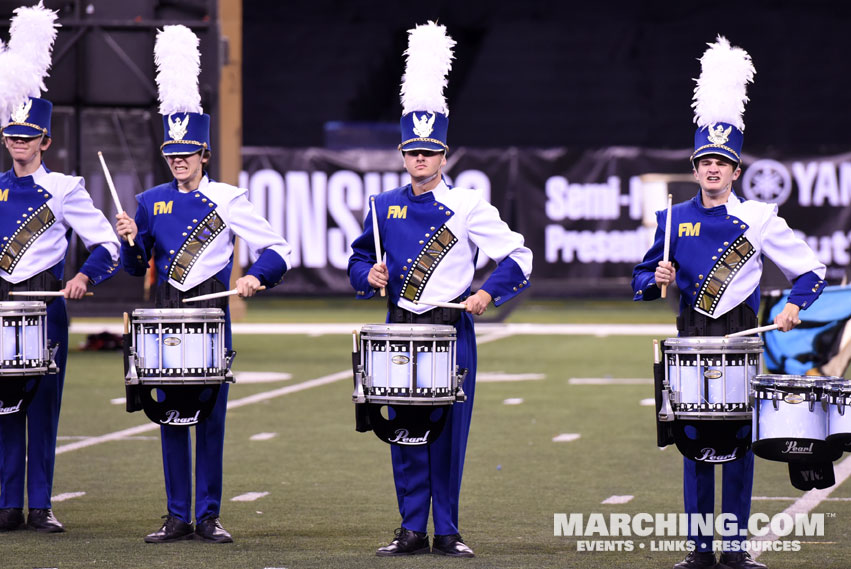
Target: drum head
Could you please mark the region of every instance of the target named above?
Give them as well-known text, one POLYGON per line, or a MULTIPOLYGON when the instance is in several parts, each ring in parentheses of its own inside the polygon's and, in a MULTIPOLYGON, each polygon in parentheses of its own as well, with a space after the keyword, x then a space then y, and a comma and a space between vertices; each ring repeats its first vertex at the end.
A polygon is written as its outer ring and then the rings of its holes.
POLYGON ((207 384, 203 385, 161 385, 157 386, 141 385, 141 395, 142 407, 145 413, 151 421, 161 425, 182 426, 194 426, 209 416, 217 400, 221 384, 207 384))
POLYGON ((402 446, 421 446, 430 444, 436 440, 442 431, 451 409, 451 405, 433 406, 405 405, 386 405, 387 418, 382 413, 382 404, 367 403, 370 424, 377 437, 385 442, 402 446))
POLYGON ((24 412, 34 397, 42 376, 24 376, 4 377, 0 378, 0 416, 24 412))
POLYGON ((752 426, 750 420, 720 420, 716 421, 696 420, 684 420, 676 419, 673 424, 674 437, 678 450, 686 457, 696 461, 717 464, 729 462, 742 458, 751 445, 751 434, 752 426))

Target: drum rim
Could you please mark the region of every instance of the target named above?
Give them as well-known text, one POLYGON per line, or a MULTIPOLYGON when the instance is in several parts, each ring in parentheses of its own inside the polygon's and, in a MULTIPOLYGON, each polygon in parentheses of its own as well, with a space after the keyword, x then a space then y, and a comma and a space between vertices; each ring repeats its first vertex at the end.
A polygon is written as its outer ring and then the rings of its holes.
POLYGON ((214 319, 224 319, 224 311, 219 308, 138 308, 133 310, 131 317, 134 320, 146 318, 152 318, 159 317, 161 321, 166 322, 171 320, 182 321, 192 318, 199 318, 210 317, 214 319))
POLYGON ((405 341, 421 339, 428 340, 438 339, 447 340, 455 339, 457 335, 456 327, 448 325, 403 323, 388 323, 384 324, 367 324, 362 326, 360 332, 361 339, 376 339, 387 340, 397 339, 405 341))
POLYGON ((784 387, 804 387, 802 388, 814 387, 823 388, 831 383, 831 378, 820 376, 805 376, 789 374, 759 374, 752 379, 752 388, 761 387, 779 386, 784 387), (777 381, 764 381, 759 378, 784 378, 777 381))
POLYGON ((744 337, 726 338, 722 336, 690 336, 688 337, 673 337, 662 340, 667 352, 672 352, 672 348, 689 348, 693 350, 704 348, 708 350, 715 349, 730 349, 757 348, 761 349, 765 344, 760 337, 744 337))
POLYGON ((32 310, 36 310, 46 315, 46 304, 41 301, 0 301, 0 316, 7 315, 15 315, 11 313, 16 310, 24 310, 28 311, 32 310))

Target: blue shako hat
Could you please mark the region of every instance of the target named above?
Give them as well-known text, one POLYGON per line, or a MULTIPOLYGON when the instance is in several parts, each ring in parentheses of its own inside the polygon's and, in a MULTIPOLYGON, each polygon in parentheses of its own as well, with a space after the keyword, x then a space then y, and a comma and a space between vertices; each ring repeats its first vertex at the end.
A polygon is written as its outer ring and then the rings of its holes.
POLYGON ((451 68, 453 56, 452 49, 456 42, 446 34, 446 28, 431 21, 424 25, 419 25, 409 30, 408 47, 404 54, 406 58, 406 67, 401 86, 402 116, 400 120, 401 142, 398 148, 403 151, 414 150, 448 151, 447 136, 449 111, 443 93, 447 83, 446 76, 451 68))
POLYGON ((402 141, 399 147, 401 151, 418 150, 448 151, 447 139, 448 117, 440 112, 414 111, 401 117, 400 122, 402 141))
POLYGON ((164 134, 164 141, 160 148, 163 155, 181 155, 192 154, 204 150, 211 151, 210 138, 210 115, 206 114, 190 112, 178 112, 163 116, 164 134))
POLYGON ((708 155, 721 155, 738 164, 741 163, 741 154, 743 142, 743 133, 734 125, 722 122, 718 122, 713 125, 697 128, 694 139, 694 151, 691 158, 692 162, 700 157, 708 155))
POLYGON ((199 39, 188 27, 181 25, 166 25, 157 35, 154 50, 154 57, 157 70, 156 79, 160 104, 159 111, 163 117, 164 133, 164 141, 160 148, 163 156, 193 154, 203 150, 211 151, 210 136, 210 116, 203 113, 198 82, 200 71, 200 62, 199 39))
POLYGON ((741 48, 731 46, 727 39, 719 35, 701 57, 701 74, 697 80, 693 98, 694 118, 697 128, 694 138, 694 151, 690 159, 692 163, 700 157, 708 155, 720 155, 740 165, 744 130, 743 115, 748 98, 746 92, 748 83, 752 83, 756 72, 749 54, 741 48))
POLYGON ((51 136, 51 119, 53 104, 44 98, 30 97, 27 101, 12 111, 11 118, 8 124, 2 130, 4 136, 26 137, 51 136))

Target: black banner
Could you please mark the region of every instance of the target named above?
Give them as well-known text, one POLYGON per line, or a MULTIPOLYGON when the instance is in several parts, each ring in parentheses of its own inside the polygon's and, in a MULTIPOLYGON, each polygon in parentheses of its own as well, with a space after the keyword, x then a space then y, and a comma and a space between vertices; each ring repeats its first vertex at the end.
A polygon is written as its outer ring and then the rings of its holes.
MULTIPOLYGON (((667 193, 673 194, 675 203, 692 198, 698 189, 690 169, 689 151, 664 151, 627 147, 615 147, 578 152, 562 149, 458 149, 449 154, 445 173, 450 184, 482 190, 513 229, 523 234, 534 253, 533 283, 536 295, 626 294, 633 266, 641 260, 655 233, 655 211, 664 208, 667 193)), ((370 196, 408 183, 398 151, 246 148, 240 186, 248 188, 251 201, 294 248, 293 267, 285 278, 285 285, 274 290, 281 294, 347 294, 351 292, 345 272, 350 244, 360 232, 370 196)), ((848 268, 851 230, 851 154, 837 156, 773 159, 745 156, 745 169, 733 188, 742 197, 777 203, 780 215, 805 238, 828 268, 828 282, 839 283, 848 268)), ((783 277, 767 270, 770 286, 784 287, 783 277)), ((247 253, 243 249, 240 256, 246 263, 247 253)))

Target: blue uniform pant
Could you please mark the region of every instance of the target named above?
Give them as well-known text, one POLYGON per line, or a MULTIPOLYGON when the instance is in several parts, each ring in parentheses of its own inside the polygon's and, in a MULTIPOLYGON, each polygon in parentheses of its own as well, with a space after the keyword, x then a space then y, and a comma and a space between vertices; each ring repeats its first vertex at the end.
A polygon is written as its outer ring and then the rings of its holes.
POLYGON ((61 401, 68 353, 68 320, 64 298, 56 298, 47 305, 47 324, 48 340, 59 345, 55 360, 59 369, 58 373, 43 376, 34 397, 26 411, 0 417, 0 508, 24 508, 24 484, 26 472, 27 505, 31 509, 50 509, 55 460, 55 452, 61 401))
POLYGON ((468 399, 464 402, 452 404, 443 432, 433 444, 425 446, 410 446, 390 445, 398 503, 403 527, 409 530, 426 533, 430 506, 433 514, 435 535, 452 535, 458 533, 458 509, 463 467, 474 399, 476 367, 476 345, 472 317, 465 313, 456 325, 457 335, 456 351, 458 365, 469 370, 462 387, 468 399))
MULTIPOLYGON (((197 521, 219 516, 223 489, 223 451, 225 423, 229 384, 225 382, 220 388, 214 408, 208 417, 194 426, 196 435, 195 464, 195 517, 197 521)), ((192 522, 192 454, 191 427, 163 425, 161 429, 161 442, 168 513, 187 523, 192 522)), ((229 311, 225 310, 225 345, 229 350, 232 346, 232 340, 229 311)))
MULTIPOLYGON (((736 542, 745 541, 745 536, 738 535, 739 530, 747 529, 747 524, 750 511, 754 466, 754 454, 749 449, 741 459, 722 464, 722 513, 734 515, 737 526, 735 536, 724 536, 724 541, 736 542)), ((714 511, 715 481, 715 464, 694 461, 684 457, 684 505, 686 513, 691 515, 698 514, 711 516, 714 511)), ((690 531, 689 539, 695 542, 698 551, 711 551, 713 534, 703 534, 696 532, 693 536, 690 531)))

